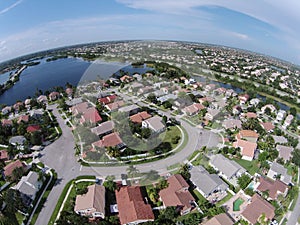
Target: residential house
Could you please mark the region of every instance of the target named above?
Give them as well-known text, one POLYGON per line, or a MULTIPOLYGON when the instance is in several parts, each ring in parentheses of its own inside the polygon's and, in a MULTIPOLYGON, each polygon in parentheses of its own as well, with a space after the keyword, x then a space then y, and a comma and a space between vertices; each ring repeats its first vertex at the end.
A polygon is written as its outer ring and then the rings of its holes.
POLYGON ((249 205, 247 205, 245 209, 242 213, 242 217, 252 225, 253 225, 259 222, 262 216, 264 215, 266 221, 270 221, 274 218, 275 214, 275 210, 274 206, 265 200, 257 194, 255 194, 251 199, 251 201, 249 205))
POLYGON ((91 132, 97 135, 97 136, 101 136, 106 135, 112 132, 114 128, 114 122, 110 120, 102 123, 101 123, 97 126, 93 128, 91 128, 91 132))
POLYGON ((192 104, 193 102, 190 100, 192 99, 178 98, 173 102, 173 109, 178 110, 180 110, 185 107, 192 104))
POLYGON ((119 188, 119 189, 115 191, 117 204, 119 213, 119 217, 121 225, 130 224, 136 224, 143 223, 149 221, 154 221, 155 218, 150 205, 145 203, 144 199, 143 197, 139 186, 123 186, 119 188))
POLYGON ((81 114, 81 118, 80 122, 81 124, 88 123, 92 124, 99 123, 103 120, 102 119, 98 112, 98 111, 95 107, 91 107, 87 109, 86 108, 86 112, 85 110, 82 116, 81 114))
POLYGON ((121 107, 125 104, 124 101, 120 100, 122 101, 116 101, 105 105, 105 108, 109 110, 107 111, 114 111, 121 107))
POLYGON ((284 166, 276 162, 273 162, 267 174, 267 178, 268 177, 274 180, 277 179, 281 180, 284 183, 288 185, 292 183, 292 176, 288 175, 287 170, 284 166))
POLYGON ((103 136, 102 139, 93 143, 92 144, 93 148, 97 147, 101 148, 106 147, 116 147, 120 149, 120 148, 124 147, 124 144, 120 137, 118 133, 114 132, 113 133, 103 136))
POLYGON ((11 106, 8 106, 4 107, 1 111, 3 116, 4 115, 5 115, 11 112, 12 108, 11 106))
POLYGON ((290 114, 286 117, 286 118, 284 122, 283 126, 285 129, 289 126, 290 126, 294 118, 294 116, 290 114))
POLYGON ((82 102, 80 103, 75 105, 70 108, 71 113, 72 111, 73 116, 75 116, 79 114, 83 114, 88 108, 88 103, 86 102, 82 102))
POLYGON ((66 104, 69 106, 74 106, 78 104, 82 103, 82 98, 80 97, 76 98, 74 98, 72 99, 66 100, 66 104))
POLYGON ((181 214, 182 215, 189 213, 194 207, 194 203, 195 199, 194 198, 188 190, 189 186, 188 184, 180 174, 175 174, 167 179, 168 185, 168 187, 163 189, 159 192, 159 195, 165 207, 171 206, 175 206, 177 209, 181 214))
POLYGON ((284 144, 288 143, 288 140, 283 136, 272 135, 272 136, 274 140, 275 144, 284 144))
POLYGON ((276 107, 275 106, 271 104, 268 104, 264 106, 261 108, 262 113, 265 114, 267 107, 269 109, 271 113, 277 112, 276 111, 276 107))
POLYGON ((151 86, 147 86, 139 88, 137 92, 139 92, 137 93, 141 95, 146 94, 150 92, 153 91, 153 87, 151 86))
POLYGON ((276 121, 278 122, 282 121, 285 117, 286 115, 286 111, 284 110, 279 110, 276 117, 276 121))
POLYGON ((278 195, 282 195, 284 198, 287 194, 288 190, 288 185, 284 184, 282 181, 278 180, 273 181, 273 180, 264 177, 260 177, 259 184, 257 188, 257 191, 261 194, 263 194, 263 192, 268 192, 268 200, 277 200, 278 195))
POLYGON ((246 170, 237 163, 235 161, 227 159, 226 157, 220 154, 216 154, 216 155, 211 156, 209 164, 216 170, 218 171, 220 176, 229 181, 231 184, 236 185, 237 185, 237 178, 246 173, 246 170))
POLYGON ((272 123, 273 122, 261 122, 260 124, 265 131, 269 133, 272 132, 273 132, 273 131, 275 127, 272 123))
POLYGON ((240 139, 237 139, 237 141, 233 143, 233 147, 238 148, 242 149, 241 150, 242 159, 250 161, 252 161, 255 155, 255 154, 257 147, 257 143, 255 143, 248 141, 240 139))
POLYGON ((205 108, 206 107, 199 103, 194 103, 182 109, 182 111, 185 115, 190 116, 194 115, 200 111, 201 110, 205 108))
POLYGON ((73 89, 71 88, 66 88, 65 92, 67 96, 67 97, 71 99, 73 95, 73 89))
POLYGON ((236 105, 234 106, 233 106, 232 110, 232 114, 237 115, 239 115, 242 111, 242 109, 240 105, 236 105))
POLYGON ((242 127, 242 122, 238 119, 226 119, 228 120, 224 120, 224 123, 223 121, 222 126, 226 129, 241 129, 242 127))
POLYGON ((14 136, 10 138, 9 141, 10 144, 17 147, 18 149, 23 150, 25 142, 26 142, 26 138, 23 136, 14 136))
POLYGON ((276 147, 276 149, 279 153, 278 158, 284 158, 282 159, 286 162, 289 161, 292 157, 292 153, 294 149, 293 147, 286 146, 278 144, 276 147))
POLYGON ((222 87, 220 87, 215 90, 214 91, 215 94, 219 95, 223 94, 223 96, 226 92, 226 88, 222 87))
POLYGON ((256 131, 250 130, 240 130, 238 134, 236 135, 236 139, 243 139, 251 142, 256 143, 257 139, 258 139, 259 135, 256 131))
POLYGON ((78 214, 82 216, 84 216, 96 218, 100 218, 104 219, 105 217, 105 187, 101 185, 95 184, 88 186, 88 190, 86 194, 76 196, 74 211, 78 214))
POLYGON ((39 176, 38 173, 31 171, 26 175, 28 176, 23 176, 16 186, 14 186, 13 189, 20 191, 21 197, 25 205, 29 206, 35 198, 37 193, 42 186, 42 182, 43 181, 39 180, 39 176))
POLYGON ((250 100, 250 105, 255 106, 255 107, 260 103, 260 99, 256 98, 254 98, 250 100))
POLYGON ((13 121, 9 119, 2 119, 1 122, 2 126, 5 127, 11 127, 13 125, 13 121))
POLYGON ((43 95, 41 95, 37 98, 37 102, 39 103, 46 104, 48 103, 48 99, 47 96, 43 95))
POLYGON ((129 92, 135 92, 141 88, 145 87, 144 86, 142 83, 134 82, 132 83, 131 83, 129 88, 129 92))
POLYGON ((43 109, 32 109, 30 112, 30 117, 35 119, 39 120, 43 117, 44 111, 43 109))
POLYGON ((152 117, 143 121, 142 122, 142 128, 150 128, 153 132, 158 133, 160 133, 164 131, 165 129, 165 125, 162 121, 162 118, 159 116, 155 116, 153 117, 152 117))
POLYGON ((173 94, 167 94, 162 96, 158 98, 157 97, 157 101, 163 102, 162 103, 166 101, 173 100, 177 99, 177 96, 173 94))
POLYGON ((18 160, 11 162, 3 168, 3 174, 5 178, 12 176, 14 169, 19 168, 24 168, 22 169, 26 170, 26 167, 24 163, 19 160, 18 160))
POLYGON ((142 121, 143 121, 152 117, 152 116, 145 111, 141 112, 140 112, 131 116, 130 115, 130 120, 135 123, 142 123, 142 121))
POLYGON ((251 97, 247 94, 241 94, 243 95, 239 95, 238 98, 240 102, 240 104, 245 104, 249 99, 251 97))
MULTIPOLYGON (((191 179, 190 179, 196 187, 199 192, 206 198, 207 198, 213 194, 215 194, 219 192, 223 194, 226 193, 226 192, 229 187, 217 174, 211 174, 206 171, 204 167, 200 166, 194 166, 190 171, 191 175, 191 179)), ((222 199, 214 199, 218 201, 222 199)))
POLYGON ((9 159, 8 152, 5 150, 0 150, 0 161, 4 161, 4 162, 8 160, 9 159))
POLYGON ((225 93, 225 95, 226 97, 235 96, 237 95, 235 91, 232 89, 227 89, 225 93))
POLYGON ((27 123, 29 120, 29 115, 22 115, 18 117, 17 123, 20 124, 22 122, 27 123))
POLYGON ((253 112, 246 112, 248 113, 244 114, 244 117, 248 119, 254 118, 253 119, 257 118, 257 114, 253 112))
POLYGON ((214 109, 208 108, 204 118, 209 121, 211 121, 215 119, 220 112, 220 110, 218 109, 214 109))
POLYGON ((21 108, 24 106, 23 102, 16 102, 13 106, 14 111, 15 113, 19 113, 21 108))
POLYGON ((35 133, 33 132, 41 131, 41 127, 38 125, 29 125, 26 130, 28 133, 35 133))
POLYGON ((113 95, 107 95, 109 96, 99 98, 98 101, 100 104, 105 105, 109 104, 113 102, 114 102, 117 97, 114 93, 113 95))
POLYGON ((225 213, 223 213, 218 215, 217 215, 208 220, 207 220, 204 222, 199 225, 233 225, 235 224, 231 218, 225 213))
POLYGON ((142 80, 142 76, 140 74, 136 73, 134 74, 132 75, 134 76, 132 76, 135 80, 140 81, 142 80))
POLYGON ((49 95, 49 99, 50 101, 54 101, 58 99, 60 95, 60 93, 58 92, 51 92, 49 95))
POLYGON ((132 81, 133 79, 131 76, 125 75, 119 78, 122 83, 128 83, 132 81))
POLYGON ((118 109, 119 112, 125 113, 131 115, 137 113, 139 109, 139 108, 140 107, 135 104, 130 104, 132 105, 125 106, 118 109))

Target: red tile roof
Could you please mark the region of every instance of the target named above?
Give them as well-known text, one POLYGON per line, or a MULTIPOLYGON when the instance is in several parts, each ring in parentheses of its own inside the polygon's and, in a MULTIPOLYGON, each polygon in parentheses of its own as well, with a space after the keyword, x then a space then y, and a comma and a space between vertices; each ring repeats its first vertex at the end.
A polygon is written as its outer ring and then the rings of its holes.
POLYGON ((258 138, 259 136, 260 135, 256 132, 252 130, 242 130, 237 134, 237 138, 239 139, 246 138, 258 138))
POLYGON ((246 115, 247 118, 257 118, 257 114, 253 112, 247 112, 246 115))
POLYGON ((91 107, 91 108, 86 109, 83 114, 82 117, 82 121, 80 122, 85 123, 83 122, 97 123, 102 121, 102 119, 97 110, 95 107, 91 107))
POLYGON ((191 194, 188 190, 189 185, 187 183, 184 179, 180 174, 176 174, 168 178, 168 187, 162 190, 161 190, 159 194, 163 202, 166 207, 171 206, 182 207, 182 210, 192 209, 191 201, 195 201, 194 197, 191 194))
POLYGON ((95 147, 114 147, 119 145, 123 143, 121 139, 118 134, 119 133, 114 132, 114 133, 109 134, 103 137, 102 140, 100 140, 91 144, 95 147))
POLYGON ((260 178, 260 183, 258 187, 256 188, 261 192, 268 191, 269 195, 269 197, 273 200, 277 199, 278 194, 283 194, 287 192, 288 186, 281 181, 280 180, 276 180, 274 181, 267 178, 261 177, 260 178))
POLYGON ((29 115, 20 115, 22 116, 18 117, 17 123, 19 124, 20 123, 23 121, 24 122, 28 122, 29 120, 29 115))
POLYGON ((98 102, 106 105, 107 104, 114 102, 114 100, 118 97, 115 95, 111 95, 106 97, 100 98, 99 97, 98 102))
POLYGON ((270 122, 262 122, 261 125, 267 132, 272 130, 276 127, 270 122))
POLYGON ((135 123, 142 123, 142 121, 147 119, 152 117, 151 116, 150 114, 149 114, 145 111, 138 113, 134 115, 130 116, 130 120, 135 123))
POLYGON ((113 111, 111 110, 115 110, 119 108, 124 105, 124 101, 115 101, 117 102, 113 102, 106 105, 107 109, 113 111))
POLYGON ((264 214, 266 219, 268 220, 272 220, 274 218, 275 214, 275 208, 270 203, 263 199, 257 194, 256 194, 252 197, 251 202, 242 213, 242 216, 247 220, 253 224, 255 224, 262 215, 263 214, 264 214))
POLYGON ((80 113, 82 113, 87 110, 88 106, 88 103, 87 102, 84 102, 80 103, 72 107, 71 110, 74 115, 76 115, 80 113))
POLYGON ((33 133, 32 132, 40 131, 41 129, 39 125, 29 125, 27 128, 27 132, 33 133))
POLYGON ((6 150, 1 150, 0 153, 0 160, 2 160, 6 161, 8 158, 8 154, 6 150))
POLYGON ((14 169, 17 168, 21 167, 25 168, 25 165, 19 160, 12 162, 5 166, 4 169, 4 173, 5 177, 13 175, 12 174, 14 169))
POLYGON ((8 119, 2 119, 1 124, 2 122, 2 126, 12 126, 13 123, 12 120, 8 119))
POLYGON ((240 147, 241 148, 241 152, 242 156, 244 156, 249 157, 253 159, 254 157, 255 151, 257 147, 257 144, 252 142, 247 141, 239 139, 237 141, 233 143, 233 146, 236 148, 240 147))
POLYGON ((136 221, 153 221, 155 217, 154 216, 151 206, 145 203, 142 195, 139 186, 124 186, 117 190, 116 191, 116 198, 119 212, 119 216, 121 224, 125 224, 136 221))

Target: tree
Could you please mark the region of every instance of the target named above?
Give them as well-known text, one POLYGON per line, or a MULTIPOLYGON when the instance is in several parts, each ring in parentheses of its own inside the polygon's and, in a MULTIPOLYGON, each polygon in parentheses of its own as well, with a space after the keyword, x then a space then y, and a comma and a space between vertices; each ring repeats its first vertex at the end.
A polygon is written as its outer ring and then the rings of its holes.
POLYGON ((191 175, 189 171, 189 166, 186 164, 185 164, 182 166, 181 167, 179 171, 182 176, 187 180, 190 179, 191 175))
POLYGON ((260 153, 258 157, 258 161, 261 162, 266 161, 268 157, 268 153, 265 151, 261 153, 260 153))
POLYGON ((293 154, 292 162, 296 164, 294 165, 300 166, 300 149, 295 149, 292 154, 293 154))
POLYGON ((40 131, 36 131, 32 133, 30 137, 30 140, 31 144, 36 145, 41 145, 42 143, 42 136, 40 131))
POLYGON ((149 128, 144 128, 141 130, 141 134, 142 138, 145 138, 146 139, 150 137, 151 135, 151 129, 149 128))
POLYGON ((105 182, 104 180, 103 186, 109 190, 109 191, 113 192, 117 189, 117 185, 114 181, 110 180, 106 180, 105 182))
POLYGON ((138 173, 139 175, 139 170, 134 166, 133 165, 129 165, 129 166, 126 170, 128 177, 135 177, 138 173))
POLYGON ((89 224, 88 219, 87 217, 81 216, 77 214, 73 211, 62 211, 60 216, 58 220, 56 222, 57 225, 87 225, 89 224))
POLYGON ((251 181, 251 177, 247 176, 249 175, 244 174, 238 178, 238 185, 239 185, 241 189, 245 189, 251 181))
POLYGON ((147 100, 155 104, 157 103, 157 99, 155 95, 156 94, 151 93, 147 96, 147 100))
POLYGON ((172 107, 172 105, 169 101, 165 101, 163 104, 164 108, 169 109, 173 108, 172 107))
POLYGON ((297 115, 297 111, 295 107, 291 107, 290 110, 290 114, 294 116, 295 118, 297 115))

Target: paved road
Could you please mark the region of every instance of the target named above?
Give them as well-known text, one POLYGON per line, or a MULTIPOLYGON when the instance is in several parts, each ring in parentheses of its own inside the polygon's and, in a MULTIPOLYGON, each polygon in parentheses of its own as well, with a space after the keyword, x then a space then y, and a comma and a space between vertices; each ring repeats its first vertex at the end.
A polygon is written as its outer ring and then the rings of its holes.
POLYGON ((58 174, 58 179, 57 183, 53 188, 49 195, 47 200, 36 222, 36 225, 43 225, 47 224, 56 205, 58 199, 63 189, 67 182, 77 176, 81 165, 78 164, 74 155, 74 146, 75 146, 73 137, 69 127, 65 125, 63 120, 59 114, 55 106, 53 105, 48 108, 52 108, 54 116, 56 116, 58 122, 62 130, 62 136, 57 140, 53 143, 45 148, 42 152, 42 156, 40 160, 45 164, 50 167, 54 169, 58 174))
MULTIPOLYGON (((72 133, 69 127, 64 122, 55 105, 53 105, 48 107, 53 110, 53 114, 57 119, 63 133, 61 137, 53 143, 45 148, 42 153, 41 160, 42 162, 56 171, 58 175, 58 181, 50 193, 46 202, 36 222, 36 225, 43 225, 48 222, 55 207, 58 199, 64 187, 68 181, 80 175, 92 175, 104 177, 108 175, 113 175, 120 179, 120 173, 126 173, 127 166, 105 167, 81 167, 74 155, 74 147, 75 145, 72 133)), ((184 128, 187 132, 189 140, 186 146, 179 152, 165 159, 159 161, 138 165, 137 168, 140 172, 147 172, 154 169, 160 173, 167 173, 167 167, 176 163, 182 163, 194 150, 199 148, 204 145, 209 146, 216 146, 219 140, 219 136, 211 131, 202 130, 200 135, 200 129, 193 127, 184 121, 181 121, 184 128)))

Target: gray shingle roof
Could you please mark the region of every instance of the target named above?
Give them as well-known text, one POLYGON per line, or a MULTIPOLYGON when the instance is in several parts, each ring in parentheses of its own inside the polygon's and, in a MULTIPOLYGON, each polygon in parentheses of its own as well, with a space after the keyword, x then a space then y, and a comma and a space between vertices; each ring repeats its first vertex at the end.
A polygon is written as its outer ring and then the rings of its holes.
POLYGON ((193 167, 191 171, 191 181, 204 193, 208 196, 209 195, 215 191, 217 190, 226 191, 224 190, 228 189, 228 185, 216 174, 210 174, 201 166, 196 166, 198 167, 193 167))
POLYGON ((220 154, 216 154, 218 155, 213 155, 211 158, 210 163, 226 176, 229 179, 233 177, 238 172, 242 174, 243 173, 247 171, 237 163, 235 161, 227 159, 227 158, 220 154))

